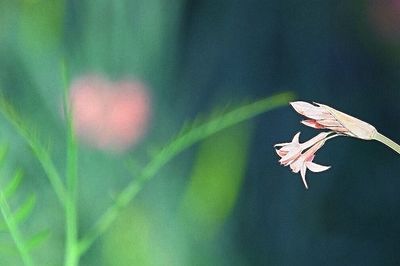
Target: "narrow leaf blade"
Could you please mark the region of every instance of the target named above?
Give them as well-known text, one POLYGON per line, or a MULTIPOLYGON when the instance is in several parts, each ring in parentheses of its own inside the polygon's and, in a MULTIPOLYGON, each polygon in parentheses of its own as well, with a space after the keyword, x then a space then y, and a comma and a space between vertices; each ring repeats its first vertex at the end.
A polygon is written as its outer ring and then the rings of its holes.
POLYGON ((23 174, 22 170, 20 169, 18 169, 12 178, 7 185, 4 190, 4 194, 7 199, 8 199, 13 196, 20 185, 22 180, 23 174))
POLYGON ((25 200, 23 204, 19 207, 17 211, 14 212, 12 219, 14 220, 15 224, 18 224, 24 221, 29 217, 33 210, 35 205, 36 205, 36 196, 33 194, 25 200))
POLYGON ((48 240, 51 234, 50 230, 46 229, 39 232, 30 237, 25 243, 25 245, 28 251, 30 251, 38 247, 43 244, 46 240, 48 240))

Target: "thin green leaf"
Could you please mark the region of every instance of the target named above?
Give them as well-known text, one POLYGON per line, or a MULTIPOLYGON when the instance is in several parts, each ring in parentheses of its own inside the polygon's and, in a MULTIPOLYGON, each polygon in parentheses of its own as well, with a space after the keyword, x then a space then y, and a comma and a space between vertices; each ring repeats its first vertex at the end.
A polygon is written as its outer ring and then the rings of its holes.
POLYGON ((28 250, 30 251, 38 247, 43 244, 46 240, 48 240, 51 234, 50 230, 48 230, 46 229, 39 232, 30 237, 26 242, 25 240, 25 245, 27 249, 28 250))
POLYGON ((15 211, 12 218, 16 224, 19 224, 27 219, 31 214, 36 204, 36 197, 34 194, 30 194, 32 195, 26 199, 23 204, 19 207, 17 211, 15 211))
MULTIPOLYGON (((36 197, 33 193, 30 197, 25 200, 23 204, 19 207, 17 211, 16 211, 11 215, 10 219, 12 219, 15 224, 19 224, 26 220, 32 212, 34 207, 36 203, 36 197)), ((0 231, 4 231, 8 228, 6 222, 2 222, 1 224, 0 222, 0 231)))
POLYGON ((23 171, 20 169, 18 169, 12 178, 8 183, 4 189, 4 194, 7 199, 13 196, 16 191, 20 185, 22 180, 23 175, 23 171))

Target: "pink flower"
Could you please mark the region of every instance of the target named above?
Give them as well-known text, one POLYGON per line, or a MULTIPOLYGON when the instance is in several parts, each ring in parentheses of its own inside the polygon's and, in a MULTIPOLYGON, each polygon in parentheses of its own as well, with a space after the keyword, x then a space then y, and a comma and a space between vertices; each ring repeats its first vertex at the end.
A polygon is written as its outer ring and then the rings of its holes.
POLYGON ((128 80, 116 82, 112 82, 98 76, 87 76, 73 81, 70 93, 70 102, 73 121, 75 131, 80 140, 90 145, 100 149, 120 152, 126 150, 137 142, 145 132, 149 121, 150 113, 150 97, 147 89, 141 82, 128 80))
POLYGON ((328 136, 333 132, 324 132, 320 133, 316 136, 309 140, 303 143, 299 143, 299 138, 300 132, 293 137, 292 142, 288 143, 284 143, 276 144, 275 147, 282 147, 276 150, 277 154, 282 158, 279 161, 282 165, 287 166, 289 165, 291 169, 294 173, 300 172, 304 185, 308 190, 308 187, 305 176, 306 174, 306 170, 308 169, 313 172, 321 172, 326 170, 330 168, 330 166, 325 166, 314 163, 313 161, 315 154, 323 145, 325 141, 338 135, 334 135, 328 136))
POLYGON ((299 138, 300 132, 298 132, 293 138, 291 143, 283 143, 277 144, 273 147, 283 147, 281 148, 276 150, 277 154, 282 158, 279 161, 281 164, 286 166, 288 165, 295 160, 301 155, 302 150, 301 145, 299 142, 299 138))
POLYGON ((305 176, 307 169, 313 172, 321 172, 330 168, 330 166, 325 166, 314 163, 315 154, 325 143, 329 139, 339 136, 348 136, 366 140, 376 140, 386 145, 395 151, 400 155, 400 145, 391 140, 377 131, 375 127, 363 121, 339 111, 326 105, 316 103, 312 104, 300 101, 290 103, 295 110, 302 115, 309 118, 301 122, 310 127, 320 129, 326 129, 330 131, 320 133, 311 139, 303 143, 299 143, 299 138, 300 132, 295 135, 292 142, 277 144, 273 147, 281 147, 275 150, 280 158, 280 165, 289 166, 294 173, 300 172, 305 187, 308 188, 305 176))

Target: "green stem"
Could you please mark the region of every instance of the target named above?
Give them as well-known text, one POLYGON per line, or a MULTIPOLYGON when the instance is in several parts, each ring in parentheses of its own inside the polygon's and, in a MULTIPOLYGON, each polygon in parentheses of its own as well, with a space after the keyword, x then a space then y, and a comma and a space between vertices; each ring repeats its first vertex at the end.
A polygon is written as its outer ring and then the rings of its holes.
POLYGON ((104 214, 100 217, 94 226, 81 241, 79 250, 82 255, 90 248, 94 241, 102 235, 110 226, 116 218, 121 210, 126 207, 142 188, 147 181, 154 177, 157 172, 167 163, 177 155, 191 146, 215 133, 265 112, 288 103, 294 96, 291 92, 286 92, 251 103, 238 108, 223 115, 212 119, 192 129, 186 133, 181 135, 162 149, 143 169, 139 174, 137 178, 131 181, 126 188, 119 193, 114 204, 106 210, 104 214))
POLYGON ((78 229, 77 198, 77 147, 75 139, 72 133, 70 128, 69 131, 68 138, 67 161, 67 194, 68 192, 67 199, 65 206, 65 217, 66 221, 65 228, 66 233, 65 248, 65 259, 64 266, 76 266, 79 264, 78 239, 78 229))
POLYGON ((374 139, 384 144, 389 147, 395 151, 399 154, 400 154, 400 145, 396 143, 390 139, 383 135, 378 132, 377 132, 374 137, 374 139))
POLYGON ((65 210, 66 222, 65 231, 66 229, 65 251, 65 255, 64 266, 75 266, 79 265, 79 261, 80 255, 78 250, 77 225, 77 216, 76 205, 74 201, 70 199, 67 200, 65 210))
POLYGON ((68 88, 65 64, 62 64, 62 69, 64 85, 64 113, 66 118, 67 132, 67 155, 66 162, 67 160, 66 175, 67 199, 65 203, 65 220, 66 218, 65 229, 66 236, 65 243, 65 257, 64 266, 78 266, 80 256, 78 250, 78 216, 77 209, 78 187, 78 178, 77 161, 78 159, 77 142, 74 132, 72 118, 70 111, 68 99, 68 88))
POLYGON ((18 251, 23 261, 24 265, 29 266, 33 266, 34 264, 32 259, 28 251, 25 247, 23 239, 19 230, 12 216, 12 214, 8 204, 2 191, 0 191, 0 206, 1 212, 4 218, 4 220, 14 241, 18 251))

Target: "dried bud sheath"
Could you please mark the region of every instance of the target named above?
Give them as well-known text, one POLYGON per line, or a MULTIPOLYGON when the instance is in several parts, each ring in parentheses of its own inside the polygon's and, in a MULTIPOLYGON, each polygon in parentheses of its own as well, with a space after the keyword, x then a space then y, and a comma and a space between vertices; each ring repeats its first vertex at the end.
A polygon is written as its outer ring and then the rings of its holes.
POLYGON ((346 114, 328 106, 321 104, 317 104, 321 107, 327 110, 342 126, 348 130, 348 135, 358 138, 366 140, 372 140, 376 136, 377 132, 376 128, 369 124, 361 120, 346 114))

